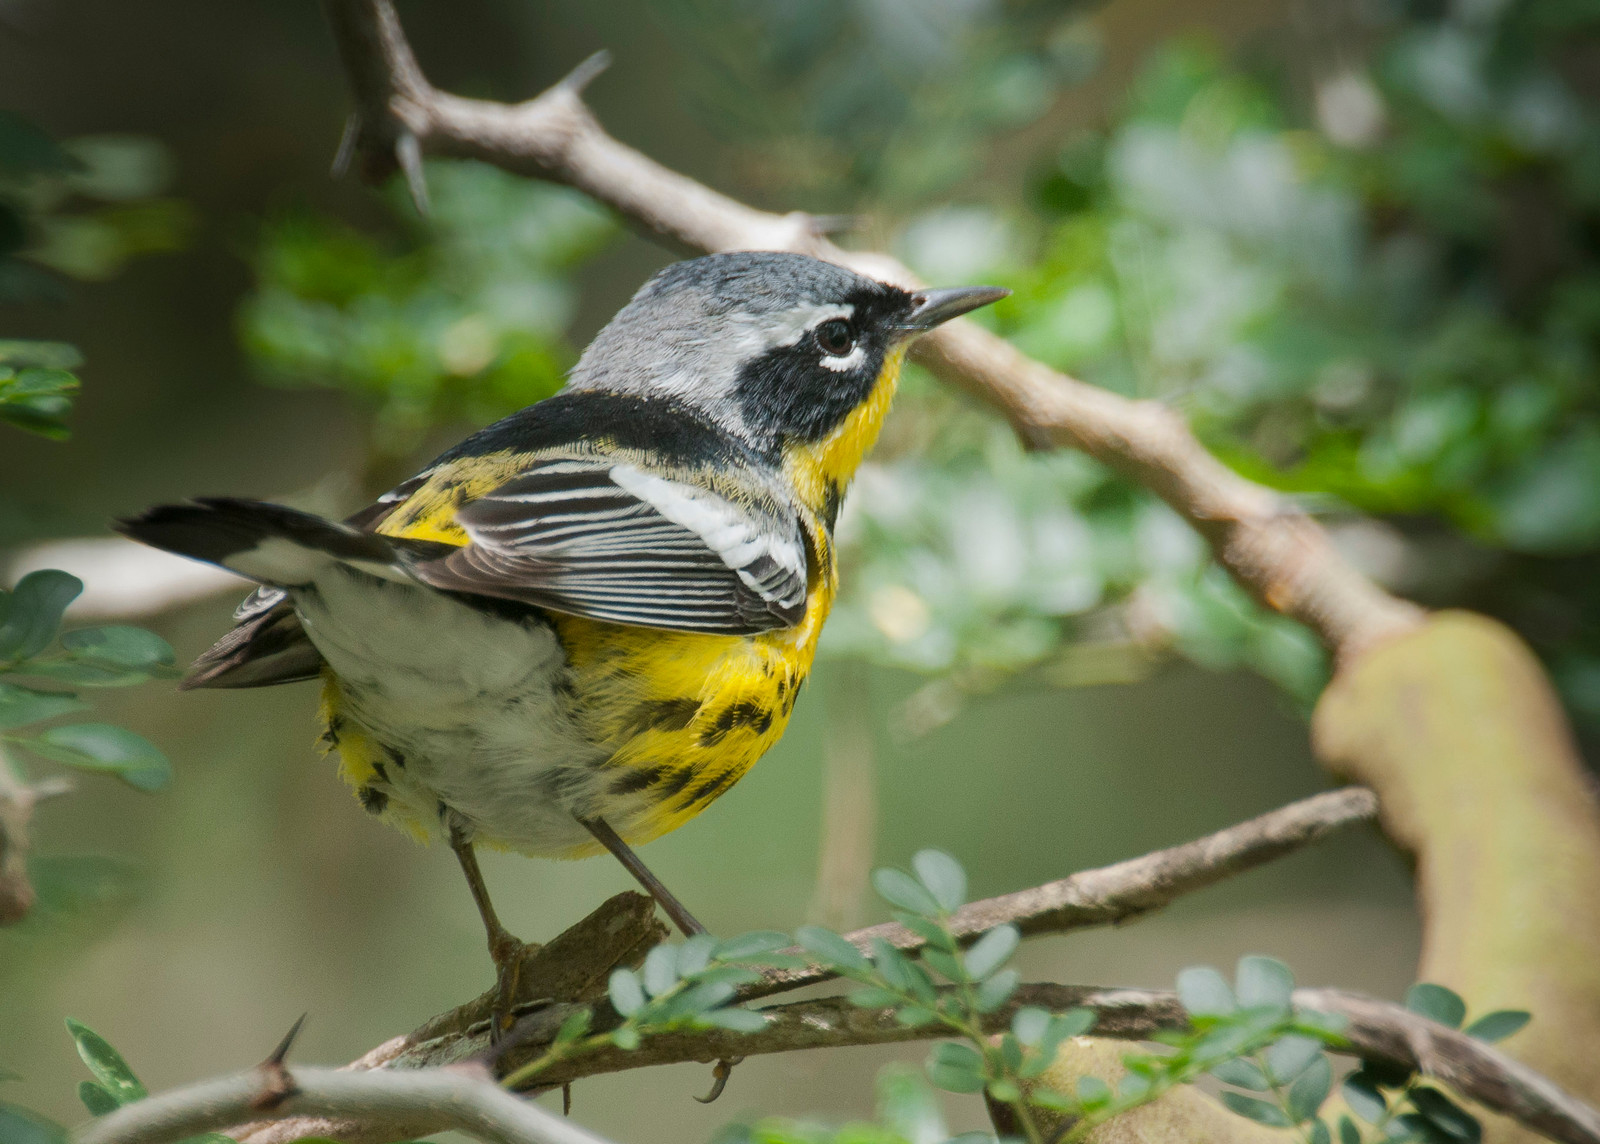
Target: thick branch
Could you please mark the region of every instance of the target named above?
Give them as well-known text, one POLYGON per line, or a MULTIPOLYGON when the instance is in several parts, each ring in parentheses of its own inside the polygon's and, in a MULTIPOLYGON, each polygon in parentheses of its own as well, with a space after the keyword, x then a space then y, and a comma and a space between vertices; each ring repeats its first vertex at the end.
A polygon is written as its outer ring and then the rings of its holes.
MULTIPOLYGON (((1027 443, 1077 447, 1153 490, 1205 536, 1220 562, 1262 602, 1308 625, 1341 657, 1419 622, 1420 610, 1385 593, 1342 560, 1321 528, 1278 495, 1233 473, 1202 448, 1179 415, 1155 402, 1131 401, 1077 381, 1035 361, 972 322, 957 321, 919 342, 917 357, 939 376, 999 408, 1027 443)), ((912 272, 888 256, 843 251, 821 237, 806 215, 760 212, 684 177, 610 137, 581 102, 581 87, 598 70, 591 63, 535 99, 515 105, 457 97, 431 88, 417 66, 388 0, 324 0, 357 99, 359 130, 353 145, 369 158, 369 171, 388 172, 401 162, 407 147, 484 161, 519 173, 574 186, 674 247, 692 250, 787 249, 834 260, 885 280, 914 285, 912 272)))

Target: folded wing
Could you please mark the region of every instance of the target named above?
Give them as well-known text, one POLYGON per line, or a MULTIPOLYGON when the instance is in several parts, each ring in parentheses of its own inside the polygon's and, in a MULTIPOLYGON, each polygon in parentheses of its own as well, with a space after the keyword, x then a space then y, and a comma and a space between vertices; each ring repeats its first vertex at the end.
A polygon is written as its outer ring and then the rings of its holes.
POLYGON ((471 541, 447 556, 413 565, 411 574, 436 588, 513 600, 605 621, 662 629, 719 634, 749 634, 795 625, 804 614, 807 577, 807 547, 798 517, 777 505, 738 500, 700 484, 600 458, 568 457, 540 461, 497 488, 455 510, 455 519, 471 541))

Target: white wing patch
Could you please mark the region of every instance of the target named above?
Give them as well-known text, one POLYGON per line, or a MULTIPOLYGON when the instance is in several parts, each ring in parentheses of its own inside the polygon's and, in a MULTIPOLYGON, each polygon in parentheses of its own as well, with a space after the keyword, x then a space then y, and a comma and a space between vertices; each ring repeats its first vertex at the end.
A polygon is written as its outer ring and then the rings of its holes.
POLYGON ((609 470, 612 482, 648 504, 669 521, 693 532, 739 576, 742 582, 763 597, 788 607, 804 601, 807 559, 797 543, 766 530, 724 498, 704 489, 643 472, 629 465, 618 465, 609 470), (782 576, 759 567, 766 556, 782 576), (788 591, 778 596, 774 591, 786 581, 788 591))

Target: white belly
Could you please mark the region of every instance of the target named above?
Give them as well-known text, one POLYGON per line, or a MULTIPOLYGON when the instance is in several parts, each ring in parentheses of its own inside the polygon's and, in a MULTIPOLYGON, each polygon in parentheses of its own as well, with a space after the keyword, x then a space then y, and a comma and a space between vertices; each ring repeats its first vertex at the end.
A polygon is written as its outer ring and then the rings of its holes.
POLYGON ((295 605, 305 630, 336 675, 345 702, 341 714, 383 748, 385 756, 376 790, 434 834, 455 823, 473 838, 535 854, 559 855, 591 840, 576 817, 592 815, 603 785, 596 770, 606 756, 581 734, 571 714, 565 653, 548 625, 536 619, 516 620, 481 611, 428 588, 383 580, 340 567, 319 577, 312 588, 295 592, 295 605))

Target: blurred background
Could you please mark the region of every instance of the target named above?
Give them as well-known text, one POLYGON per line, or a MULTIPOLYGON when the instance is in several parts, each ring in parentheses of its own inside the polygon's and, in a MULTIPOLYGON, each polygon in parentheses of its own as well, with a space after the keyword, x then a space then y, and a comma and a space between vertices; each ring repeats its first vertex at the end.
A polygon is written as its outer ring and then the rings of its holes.
MULTIPOLYGON (((1575 0, 1267 0, 1074 4, 1028 0, 469 0, 399 7, 432 81, 460 93, 515 101, 534 95, 602 46, 615 60, 588 97, 611 132, 665 163, 759 206, 837 216, 846 244, 891 248, 935 283, 998 282, 1016 293, 981 319, 1042 360, 1121 393, 1170 400, 1230 465, 1298 497, 1370 576, 1431 606, 1469 606, 1510 622, 1546 660, 1590 755, 1600 739, 1600 268, 1600 6, 1575 0)), ((575 195, 468 164, 430 163, 431 217, 419 218, 402 192, 328 175, 349 100, 315 4, 0 0, 0 293, 4 324, 0 361, 72 371, 84 384, 70 416, 36 404, 30 434, 0 423, 0 583, 42 564, 70 566, 103 603, 133 572, 114 553, 49 547, 104 534, 107 518, 192 494, 242 494, 349 512, 477 425, 553 392, 584 342, 669 254, 575 195)), ((1196 536, 1152 497, 1078 455, 1027 455, 997 418, 914 373, 842 521, 846 591, 788 736, 738 788, 644 857, 715 930, 857 924, 887 916, 863 889, 868 869, 938 845, 966 863, 977 895, 1007 891, 1186 839, 1324 787, 1304 723, 1328 668, 1308 633, 1257 608, 1210 564, 1196 536)), ((136 730, 173 760, 171 787, 147 794, 96 776, 41 809, 34 828, 40 907, 0 935, 0 1065, 20 1074, 0 1094, 73 1124, 80 1067, 61 1022, 72 1015, 107 1036, 153 1089, 258 1061, 303 1010, 299 1060, 341 1063, 489 986, 478 920, 453 861, 372 823, 314 750, 314 687, 186 695, 162 681, 94 693, 95 716, 136 730)), ((1412 979, 1419 940, 1407 870, 1374 832, 1352 832, 1125 928, 1029 943, 1024 978, 1163 986, 1181 966, 1267 952, 1291 963, 1301 980, 1397 997, 1412 979)), ((916 1047, 750 1059, 715 1106, 696 1105, 709 1070, 686 1066, 579 1083, 574 1115, 615 1140, 701 1141, 745 1113, 869 1117, 874 1071, 916 1047)), ((630 882, 610 861, 560 864, 489 855, 485 870, 503 918, 525 939, 551 937, 630 882)), ((124 616, 169 638, 184 663, 223 631, 239 592, 223 589, 124 616)), ((952 1127, 981 1127, 981 1107, 951 1098, 952 1127)))

